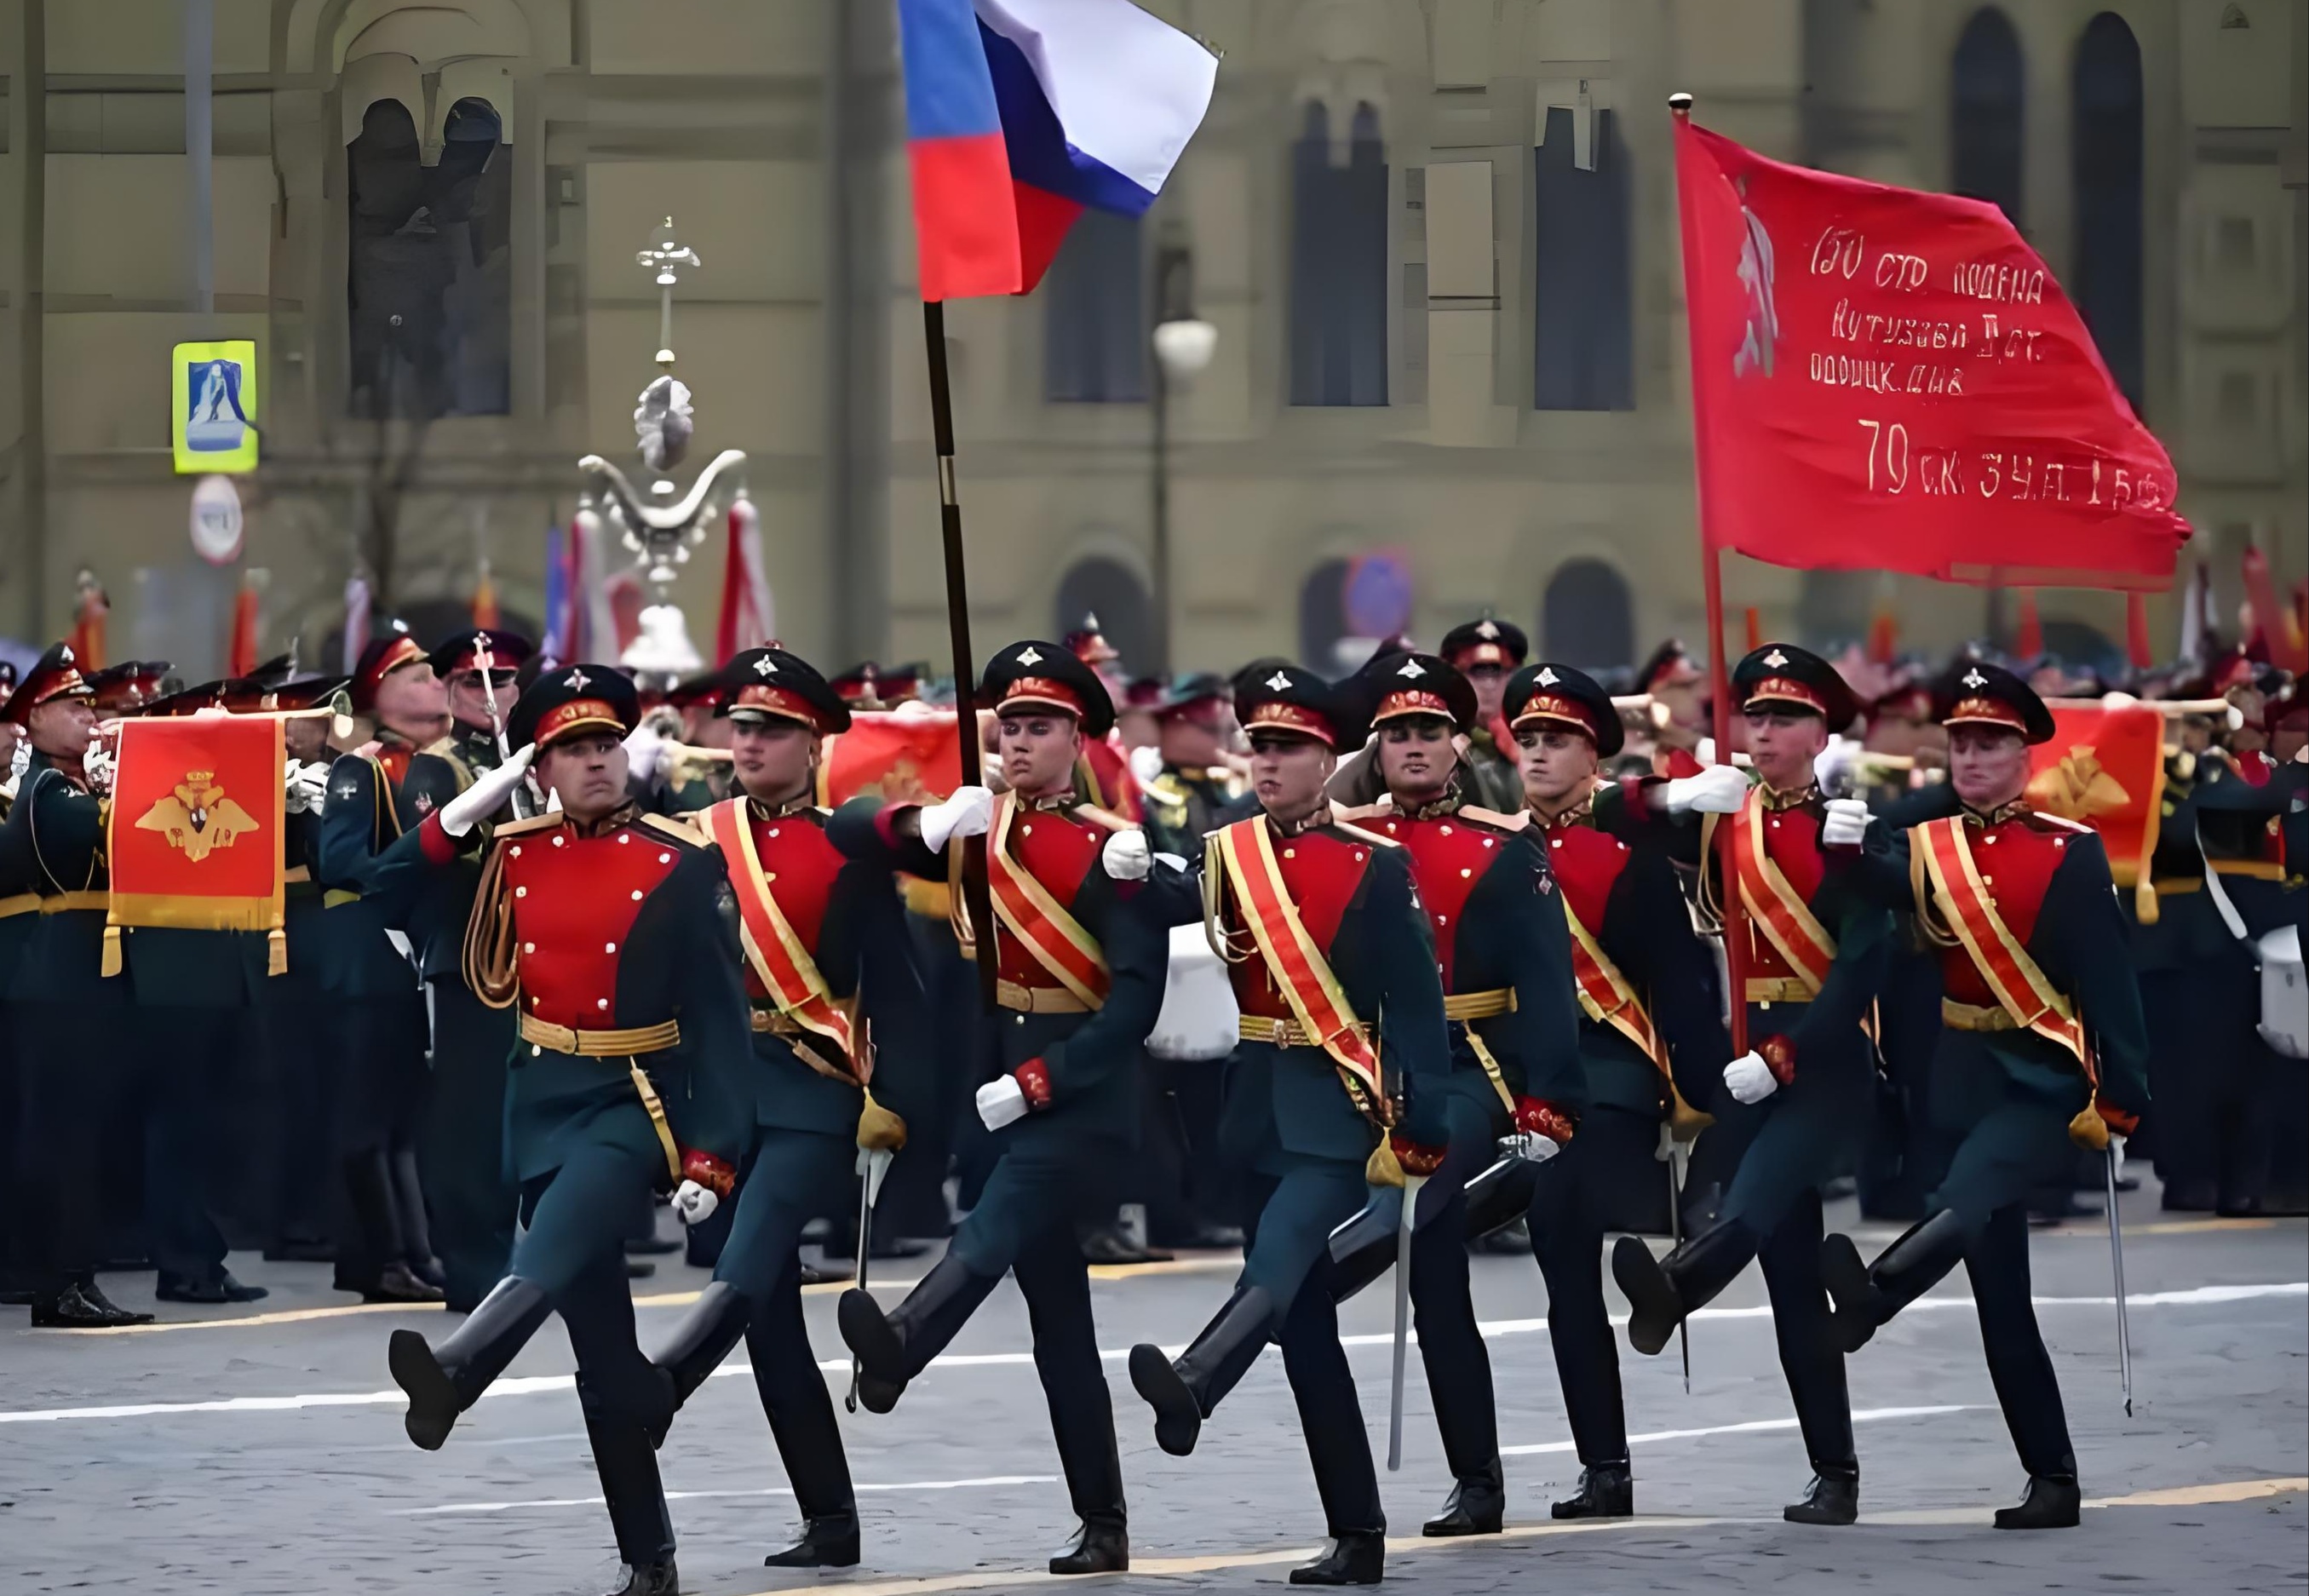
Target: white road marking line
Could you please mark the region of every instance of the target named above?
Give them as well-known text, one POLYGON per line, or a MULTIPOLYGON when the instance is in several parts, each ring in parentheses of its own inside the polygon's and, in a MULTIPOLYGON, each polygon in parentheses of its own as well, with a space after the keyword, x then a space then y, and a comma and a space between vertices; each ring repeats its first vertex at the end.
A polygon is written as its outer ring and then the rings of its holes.
MULTIPOLYGON (((128 1419, 195 1413, 281 1411, 333 1407, 400 1405, 406 1400, 402 1391, 382 1391, 239 1397, 203 1401, 124 1403, 0 1411, 0 1425, 128 1419)), ((2128 1296, 2133 1308, 2207 1306, 2309 1297, 2309 1281, 2207 1286, 2128 1296)), ((502 1377, 492 1385, 483 1400, 573 1389, 572 1376, 502 1377)), ((1032 1366, 1032 1351, 942 1355, 930 1368, 1032 1366)), ((1486 1339, 1545 1332, 1544 1317, 1481 1322, 1478 1327, 1486 1339)), ((1700 1309, 1694 1321, 1767 1321, 1771 1311, 1767 1304, 1751 1307, 1700 1309)), ((2033 1298, 2037 1308, 2111 1308, 2115 1303, 2113 1296, 2033 1298)), ((1968 1309, 1975 1305, 1968 1296, 1924 1297, 1903 1311, 1968 1309)), ((1363 1333, 1341 1338, 1348 1348, 1392 1344, 1390 1333, 1363 1333)), ((851 1360, 845 1358, 820 1360, 820 1371, 847 1376, 851 1360)), ((716 1378, 750 1373, 747 1364, 726 1363, 715 1371, 716 1378)), ((1129 1349, 1107 1349, 1100 1353, 1104 1361, 1125 1361, 1129 1349)), ((1174 1357, 1183 1348, 1165 1348, 1174 1357)), ((1611 1321, 1623 1326, 1624 1316, 1611 1321)))
MULTIPOLYGON (((604 1497, 595 1497, 453 1504, 425 1507, 390 1510, 393 1516, 433 1516, 492 1514, 515 1510, 605 1506, 604 1497)), ((1056 1483, 1056 1476, 1005 1475, 957 1480, 877 1483, 858 1481, 852 1488, 859 1492, 904 1492, 991 1488, 1056 1483)), ((663 1493, 668 1501, 741 1497, 792 1497, 791 1487, 739 1489, 668 1490, 663 1493)))
MULTIPOLYGON (((1797 1428, 1799 1421, 1793 1417, 1699 1428, 1666 1430, 1628 1436, 1630 1445, 1718 1436, 1782 1431, 1797 1428)), ((1917 1407, 1901 1407, 1855 1411, 1850 1416, 1853 1423, 1916 1419, 1984 1410, 1981 1403, 1917 1407)), ((1504 1446, 1500 1449, 1502 1455, 1527 1455, 1571 1453, 1577 1448, 1573 1441, 1504 1446)))

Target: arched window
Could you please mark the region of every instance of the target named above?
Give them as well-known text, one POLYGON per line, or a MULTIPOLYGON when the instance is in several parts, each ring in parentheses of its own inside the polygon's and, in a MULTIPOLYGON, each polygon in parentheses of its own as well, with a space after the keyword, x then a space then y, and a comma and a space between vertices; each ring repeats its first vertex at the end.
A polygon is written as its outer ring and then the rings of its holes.
POLYGON ((1328 675, 1338 672, 1337 645, 1348 634, 1345 600, 1350 565, 1346 560, 1335 558, 1324 561, 1310 572, 1302 582, 1299 602, 1299 658, 1309 669, 1328 675))
POLYGON ((457 99, 445 119, 439 160, 426 167, 414 120, 399 99, 381 99, 366 108, 360 132, 348 146, 349 273, 351 410, 366 418, 500 415, 510 411, 511 161, 497 157, 503 129, 500 116, 485 99, 457 99))
POLYGON ((1094 555, 1079 560, 1068 570, 1059 587, 1051 635, 1057 638, 1083 625, 1086 616, 1095 616, 1103 636, 1120 653, 1123 669, 1133 673, 1146 669, 1154 657, 1151 608, 1146 586, 1135 570, 1113 557, 1094 555))
POLYGON ((2143 86, 2139 47, 2129 26, 2114 13, 2101 13, 2088 23, 2077 47, 2072 73, 2071 172, 2075 217, 2074 249, 2068 280, 2071 296, 2116 381, 2137 411, 2141 407, 2143 386, 2143 86))
POLYGON ((1634 664, 1634 633, 1630 594, 1625 580, 1614 567, 1598 559, 1574 559, 1559 567, 1547 584, 1542 608, 1542 649, 1548 658, 1585 669, 1605 669, 1634 664))
POLYGON ((1955 194, 1996 203, 2016 227, 2024 229, 2023 189, 2025 126, 2025 65, 2018 37, 2003 12, 1989 5, 1974 13, 1959 39, 1953 58, 1950 86, 1950 187, 1955 194))
POLYGON ((1293 148, 1290 401, 1296 405, 1336 406, 1385 405, 1388 401, 1388 169, 1376 110, 1365 103, 1354 112, 1345 167, 1334 164, 1328 113, 1319 102, 1307 106, 1302 135, 1293 148))

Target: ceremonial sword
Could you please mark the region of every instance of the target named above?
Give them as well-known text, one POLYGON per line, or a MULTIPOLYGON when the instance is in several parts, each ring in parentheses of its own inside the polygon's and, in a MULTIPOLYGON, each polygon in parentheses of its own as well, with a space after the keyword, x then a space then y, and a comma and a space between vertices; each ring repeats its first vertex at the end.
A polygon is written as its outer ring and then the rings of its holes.
MULTIPOLYGON (((1673 1134, 1673 1117, 1661 1126, 1662 1145, 1658 1155, 1665 1169, 1668 1186, 1670 1230, 1672 1247, 1680 1247, 1682 1238, 1680 1209, 1681 1182, 1677 1167, 1688 1155, 1673 1134)), ((1677 1331, 1682 1366, 1683 1388, 1687 1398, 1691 1393, 1691 1367, 1687 1316, 1678 1319, 1677 1331)))
MULTIPOLYGON (((895 1156, 893 1150, 860 1148, 855 1170, 861 1179, 861 1197, 855 1258, 854 1283, 857 1290, 867 1290, 870 1249, 870 1229, 878 1192, 895 1156)), ((851 1384, 845 1397, 845 1411, 857 1412, 862 1366, 853 1356, 851 1384)), ((873 1057, 869 1019, 860 1021, 860 1051, 869 1062, 873 1057)))
POLYGON ((2122 1247, 2116 1168, 2116 1153, 2113 1143, 2104 1152, 2107 1209, 2119 1344, 2121 1378, 2126 1417, 2132 1417, 2133 1408, 2128 1311, 2122 1247))
MULTIPOLYGON (((475 664, 482 681, 486 705, 501 763, 511 763, 511 751, 504 720, 500 712, 493 681, 494 654, 485 633, 477 632, 474 638, 475 664)), ((526 818, 525 782, 517 782, 508 797, 516 818, 526 818)))
POLYGON ((1395 1309, 1388 1469, 1391 1471, 1399 1471, 1401 1464, 1410 1306, 1410 1272, 1417 1196, 1427 1178, 1405 1172, 1402 1191, 1402 1204, 1397 1236, 1395 1309))

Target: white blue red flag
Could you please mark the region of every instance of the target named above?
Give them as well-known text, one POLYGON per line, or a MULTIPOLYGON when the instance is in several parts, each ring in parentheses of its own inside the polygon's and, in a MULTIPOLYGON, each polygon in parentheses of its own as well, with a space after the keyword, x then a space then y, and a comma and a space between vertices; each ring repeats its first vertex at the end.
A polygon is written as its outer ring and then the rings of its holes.
POLYGON ((1136 216, 1150 206, 1208 108, 1218 63, 1210 49, 1124 0, 897 0, 921 294, 925 301, 1028 291, 1038 282, 1075 220, 1088 207, 1136 216))

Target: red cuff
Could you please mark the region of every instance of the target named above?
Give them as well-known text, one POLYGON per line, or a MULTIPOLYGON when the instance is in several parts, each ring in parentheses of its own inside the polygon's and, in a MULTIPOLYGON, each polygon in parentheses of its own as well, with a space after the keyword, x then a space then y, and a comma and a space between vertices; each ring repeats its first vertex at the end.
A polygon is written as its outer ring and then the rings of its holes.
POLYGON ((1048 1107, 1051 1097, 1051 1087, 1047 1066, 1042 1057, 1029 1059, 1010 1073, 1017 1082, 1031 1110, 1039 1110, 1048 1107))
POLYGON ((1784 1035, 1774 1035, 1764 1039, 1757 1047, 1756 1050, 1779 1085, 1784 1088, 1792 1084, 1795 1074, 1795 1051, 1792 1042, 1784 1035))
POLYGON ((2094 1109, 2114 1134, 2130 1137, 2136 1133, 2140 1122, 2138 1115, 2130 1114, 2117 1108, 2104 1097, 2097 1094, 2094 1100, 2094 1109))
POLYGON ((1617 783, 1622 799, 1631 813, 1639 816, 1647 813, 1644 791, 1646 787, 1652 784, 1652 779, 1631 773, 1621 776, 1617 783))
POLYGON ((434 866, 445 866, 456 858, 460 847, 460 840, 449 836, 442 827, 438 810, 428 814, 419 827, 419 846, 424 858, 434 866))
POLYGON ((1431 1176, 1443 1163, 1448 1149, 1418 1143, 1398 1134, 1390 1137, 1390 1144, 1405 1175, 1422 1178, 1431 1176))
POLYGON ((874 820, 875 830, 885 846, 894 850, 900 846, 901 841, 895 830, 896 819, 906 811, 920 809, 921 806, 913 804, 890 804, 885 806, 877 812, 874 820))
POLYGON ((682 1178, 713 1192, 718 1198, 727 1199, 734 1187, 736 1176, 732 1166, 713 1154, 697 1149, 685 1149, 682 1157, 682 1178))
POLYGON ((1575 1123, 1567 1113, 1548 1100, 1525 1096, 1516 1100, 1515 1124, 1517 1131, 1542 1135, 1560 1145, 1568 1143, 1575 1133, 1575 1123))

